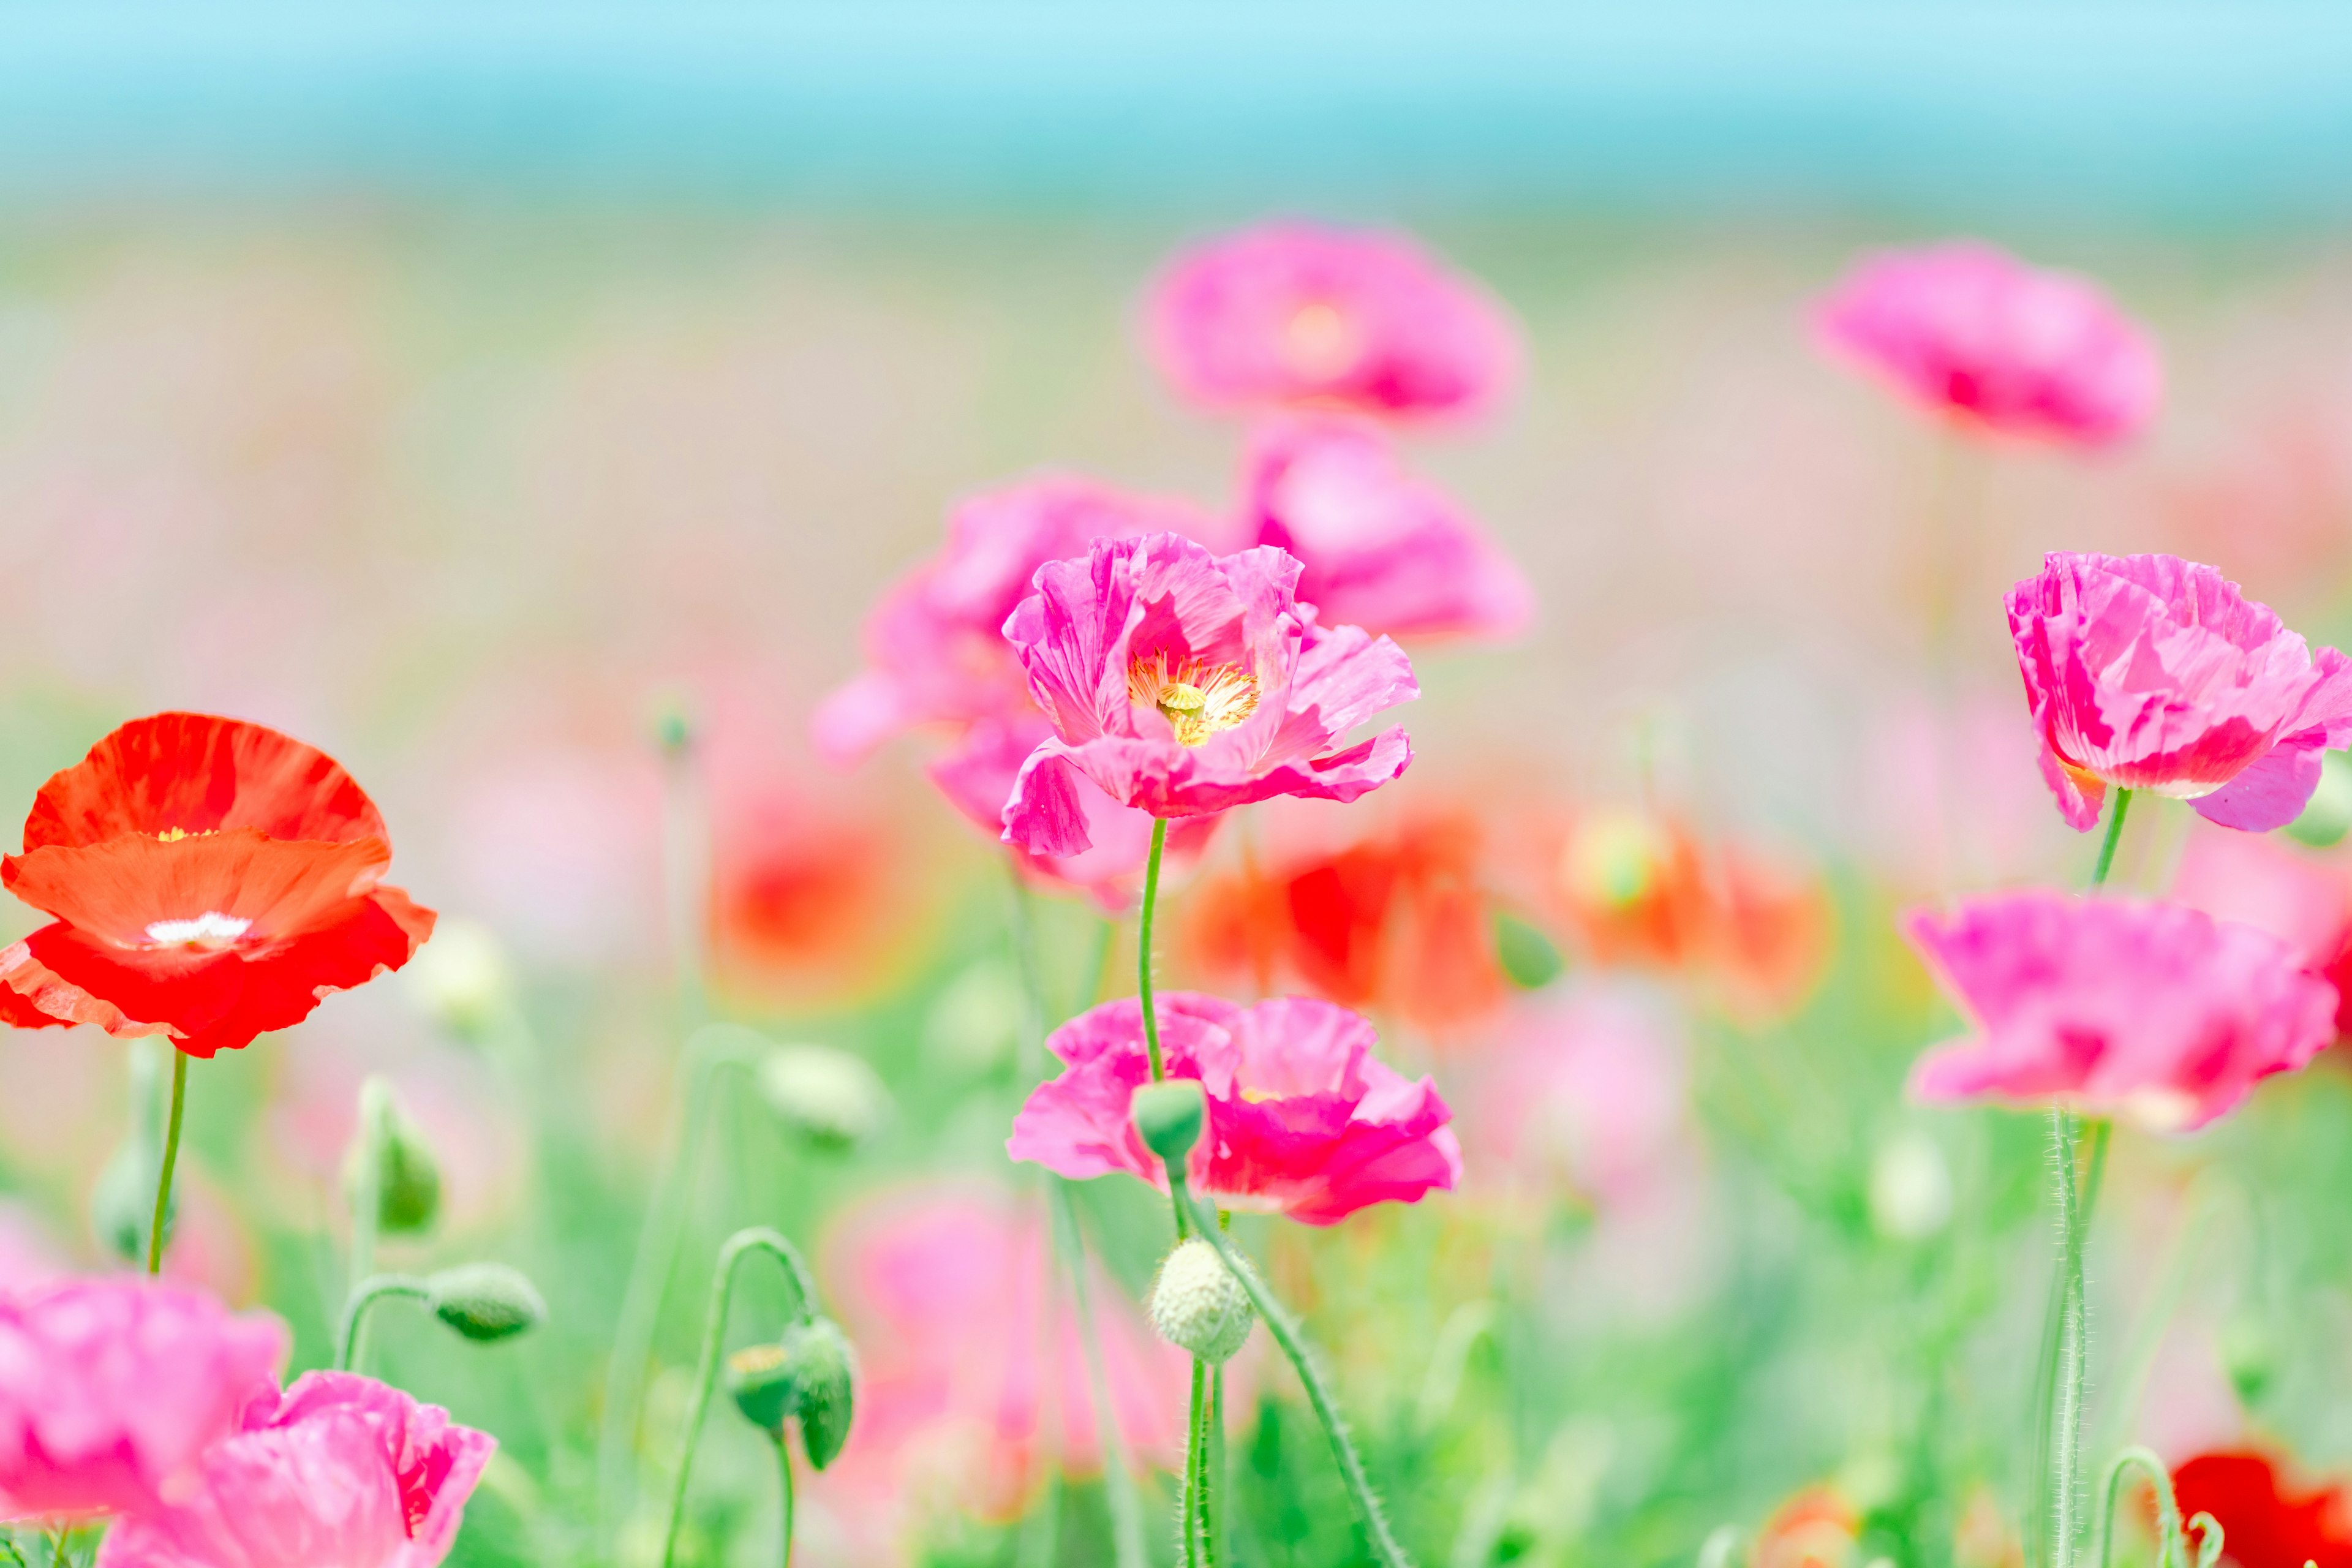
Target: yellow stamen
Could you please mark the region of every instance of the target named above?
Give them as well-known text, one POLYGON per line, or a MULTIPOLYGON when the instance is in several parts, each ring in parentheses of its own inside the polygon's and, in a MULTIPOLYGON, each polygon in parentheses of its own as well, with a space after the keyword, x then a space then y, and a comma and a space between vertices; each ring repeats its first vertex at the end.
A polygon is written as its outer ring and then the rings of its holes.
POLYGON ((1131 701, 1154 709, 1169 721, 1178 742, 1188 747, 1199 747, 1211 736, 1241 724, 1254 713, 1258 702, 1257 679, 1233 665, 1213 665, 1192 658, 1171 669, 1165 651, 1147 658, 1139 658, 1130 666, 1129 682, 1131 701))

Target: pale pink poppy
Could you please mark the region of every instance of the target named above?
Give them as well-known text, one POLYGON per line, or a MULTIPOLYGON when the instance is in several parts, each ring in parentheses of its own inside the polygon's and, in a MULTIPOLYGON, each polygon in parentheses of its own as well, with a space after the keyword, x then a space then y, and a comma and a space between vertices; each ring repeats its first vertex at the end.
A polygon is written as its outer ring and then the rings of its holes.
POLYGON ((2122 1115, 2159 1132, 2199 1129, 2242 1102, 2260 1078, 2305 1066, 2335 1037, 2336 987, 2300 967, 2294 953, 2271 933, 2178 905, 2029 889, 1968 900, 1952 911, 1915 910, 1906 934, 1970 1021, 1970 1034, 1928 1051, 1912 1070, 1911 1091, 1923 1100, 2069 1105, 2093 1115, 2122 1115))
POLYGON ((1243 544, 1276 545, 1300 560, 1297 598, 1315 605, 1319 619, 1396 637, 1504 637, 1523 629, 1534 616, 1534 594, 1524 575, 1458 503, 1431 483, 1409 472, 1387 436, 1367 422, 1331 417, 1286 419, 1261 426, 1253 438, 1245 467, 1243 544))
MULTIPOLYGON (((988 1181, 967 1179, 886 1194, 838 1221, 820 1263, 828 1293, 859 1352, 859 1382, 853 1433, 837 1461, 807 1486, 811 1545, 834 1536, 856 1544, 851 1561, 894 1561, 927 1505, 999 1520, 1019 1514, 1050 1466, 1080 1476, 1099 1472, 1104 1455, 1067 1275, 1055 1265, 1042 1213, 988 1181)), ((1182 1456, 1190 1360, 1152 1335, 1121 1289, 1098 1266, 1089 1265, 1089 1303, 1098 1328, 1112 1410, 1126 1451, 1134 1461, 1173 1469, 1182 1456)))
POLYGON ((265 1314, 232 1315, 211 1296, 176 1285, 123 1276, 65 1279, 0 1298, 0 1518, 73 1517, 154 1507, 191 1477, 204 1450, 231 1431, 250 1402, 271 1394, 289 1346, 284 1325, 265 1314))
MULTIPOLYGON (((1203 1197, 1224 1208, 1279 1212, 1307 1224, 1330 1225, 1373 1203, 1417 1201, 1432 1190, 1451 1190, 1460 1179, 1463 1159, 1448 1107, 1427 1077, 1411 1081, 1372 1056, 1375 1035, 1370 1023, 1336 1004, 1307 998, 1274 999, 1246 1008, 1203 994, 1171 992, 1158 996, 1160 1040, 1167 1076, 1201 1081, 1207 1100, 1207 1127, 1191 1159, 1189 1177, 1203 1197)), ((1065 1065, 1062 1074, 1037 1088, 1016 1117, 1007 1152, 1076 1180, 1122 1171, 1164 1186, 1162 1163, 1146 1150, 1130 1120, 1129 1100, 1150 1076, 1139 1002, 1126 998, 1101 1005, 1055 1030, 1047 1046, 1065 1065)))
POLYGON ((95 1560, 98 1568, 431 1568, 448 1555, 468 1498, 497 1444, 489 1436, 452 1423, 446 1412, 374 1380, 345 1373, 313 1372, 250 1405, 236 1431, 205 1453, 195 1483, 163 1507, 127 1517, 109 1531, 95 1560))
POLYGON ((1294 594, 1300 564, 1284 552, 1264 546, 1221 557, 1176 534, 1096 542, 1086 556, 1050 563, 1036 574, 1037 591, 1015 609, 1003 628, 1027 672, 1032 693, 1055 731, 1028 756, 1003 812, 1004 841, 1040 854, 1072 855, 1090 847, 1081 791, 1088 780, 1117 802, 1167 818, 1206 815, 1281 795, 1350 801, 1402 774, 1412 751, 1401 726, 1349 747, 1341 742, 1358 725, 1420 693, 1408 659, 1393 642, 1349 626, 1325 628, 1294 594))
POLYGON ((1877 254, 1852 270, 1818 309, 1815 329, 1829 351, 1859 363, 1920 404, 1993 431, 2099 447, 2136 433, 2153 413, 2162 387, 2159 361, 2148 335, 2086 278, 2033 268, 1986 244, 1961 242, 1877 254))
POLYGON ((1467 417, 1489 411, 1517 384, 1521 356, 1517 330, 1500 305, 1475 282, 1446 268, 1407 236, 1282 222, 1244 230, 1182 252, 1154 282, 1146 310, 1150 349, 1160 370, 1184 397, 1211 408, 1317 405, 1395 417, 1467 417))
POLYGON ((2213 568, 2159 554, 2128 556, 2053 552, 2037 577, 2018 583, 2008 597, 2008 616, 2032 715, 2042 742, 2042 772, 2068 824, 2085 831, 2098 822, 2107 785, 2186 798, 2200 814, 2224 826, 2263 832, 2294 820, 2318 784, 2322 752, 2352 742, 2352 660, 2330 647, 2315 654, 2265 605, 2247 599, 2213 568))

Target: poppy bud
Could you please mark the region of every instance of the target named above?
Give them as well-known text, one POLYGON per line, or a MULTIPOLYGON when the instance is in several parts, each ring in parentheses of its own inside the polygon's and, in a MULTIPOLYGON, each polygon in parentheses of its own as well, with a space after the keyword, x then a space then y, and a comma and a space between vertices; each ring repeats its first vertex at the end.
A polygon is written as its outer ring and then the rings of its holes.
POLYGON ((824 1045, 778 1047, 761 1058, 754 1079, 760 1092, 775 1114, 812 1144, 829 1150, 843 1151, 871 1136, 887 1121, 891 1107, 888 1092, 877 1074, 861 1058, 824 1045))
POLYGON ((831 1320, 820 1317, 785 1331, 780 1342, 793 1376, 792 1415, 800 1422, 803 1447, 812 1467, 822 1471, 837 1457, 847 1438, 853 1417, 855 1366, 851 1347, 839 1328, 831 1320))
POLYGON ((415 1234, 427 1229, 437 1216, 440 1201, 440 1178, 436 1161, 422 1133, 381 1078, 370 1078, 361 1090, 361 1127, 345 1158, 343 1179, 347 1194, 357 1195, 371 1149, 375 1162, 378 1229, 384 1234, 415 1234))
POLYGON ((1559 976, 1565 966, 1559 948, 1537 927, 1509 911, 1497 910, 1492 916, 1492 935, 1497 963, 1511 983, 1522 990, 1539 989, 1559 976))
POLYGON ((1152 1325, 1163 1339, 1203 1361, 1220 1364, 1240 1351, 1255 1324, 1255 1312, 1247 1292, 1210 1243, 1197 1237, 1180 1243, 1162 1262, 1146 1306, 1152 1325))
POLYGON ((2242 1403, 2250 1407, 2257 1406, 2272 1385, 2277 1371, 2278 1358, 2274 1342, 2259 1319, 2242 1313, 2224 1322, 2219 1336, 2220 1360, 2242 1403))
POLYGON ((745 1417, 756 1426, 780 1436, 793 1399, 795 1380, 790 1355, 780 1343, 760 1343, 740 1350, 727 1357, 725 1376, 727 1391, 745 1417))
POLYGON ((442 1321, 466 1338, 481 1342, 497 1342, 526 1331, 541 1324, 548 1315, 544 1300, 528 1279, 506 1265, 487 1262, 458 1266, 435 1274, 426 1280, 426 1305, 442 1321))
POLYGON ((1206 1114, 1203 1092, 1197 1079, 1171 1079, 1137 1088, 1130 1100, 1130 1116, 1146 1147, 1178 1170, 1199 1139, 1206 1114))

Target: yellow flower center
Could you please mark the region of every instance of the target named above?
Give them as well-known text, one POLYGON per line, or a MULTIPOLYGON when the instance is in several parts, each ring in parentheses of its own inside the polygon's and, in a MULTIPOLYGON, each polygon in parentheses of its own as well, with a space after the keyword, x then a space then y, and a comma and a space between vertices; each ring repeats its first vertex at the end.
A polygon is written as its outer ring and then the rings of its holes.
POLYGON ((1255 711, 1259 700, 1256 678, 1230 664, 1212 665, 1192 658, 1172 668, 1165 652, 1132 663, 1128 679, 1131 701, 1155 710, 1170 721, 1176 741, 1187 747, 1199 747, 1211 736, 1241 724, 1255 711))

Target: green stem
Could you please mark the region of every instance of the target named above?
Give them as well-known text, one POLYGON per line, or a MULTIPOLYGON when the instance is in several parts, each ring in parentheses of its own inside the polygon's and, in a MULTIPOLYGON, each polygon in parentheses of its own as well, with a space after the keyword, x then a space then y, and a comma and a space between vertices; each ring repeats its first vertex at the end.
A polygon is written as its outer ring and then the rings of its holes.
POLYGON ((1211 1396, 1203 1463, 1208 1510, 1206 1523, 1208 1548, 1212 1563, 1223 1564, 1230 1560, 1226 1518, 1230 1492, 1226 1460, 1223 1364, 1214 1367, 1211 1375, 1211 1396))
POLYGON ((794 1482, 788 1441, 781 1429, 775 1436, 781 1482, 781 1568, 789 1568, 793 1550, 795 1503, 794 1482))
POLYGON ((1047 1178, 1056 1238, 1070 1271, 1073 1305, 1087 1375, 1089 1397, 1103 1458, 1106 1504, 1110 1516, 1116 1568, 1146 1568, 1142 1515, 1109 1387, 1105 1359, 1087 1288, 1084 1242, 1071 1205, 1069 1183, 1057 1175, 1047 1178))
POLYGON ((174 1048, 172 1087, 166 1130, 160 1164, 156 1198, 149 1239, 148 1275, 160 1275, 163 1251, 167 1213, 171 1196, 183 1121, 188 1058, 185 1053, 174 1048))
POLYGON ((2095 867, 2090 885, 2093 890, 2102 888, 2107 880, 2120 839, 2133 794, 2131 790, 2118 788, 2116 792, 2116 801, 2095 867))
POLYGON ((1152 981, 1152 950, 1154 920, 1168 824, 1166 818, 1155 818, 1150 845, 1139 920, 1139 997, 1151 1079, 1154 1083, 1165 1079, 1152 981))
POLYGON ((52 1568, 68 1568, 70 1560, 68 1553, 68 1531, 61 1527, 55 1532, 52 1568))
POLYGON ((431 1290, 423 1279, 403 1275, 376 1275, 356 1283, 347 1300, 337 1339, 337 1353, 333 1367, 339 1371, 355 1371, 361 1351, 366 1314, 374 1302, 387 1296, 398 1295, 421 1300, 427 1298, 431 1290))
POLYGON ((667 1286, 674 1270, 698 1136, 716 1076, 722 1068, 749 1068, 756 1058, 732 1026, 719 1026, 698 1032, 688 1040, 679 1064, 680 1087, 656 1170, 651 1194, 633 1255, 607 1365, 598 1446, 598 1497, 607 1536, 633 1490, 627 1458, 635 1438, 644 1376, 667 1286))
POLYGON ((709 1290, 693 1394, 674 1481, 661 1561, 664 1568, 671 1568, 682 1523, 693 1458, 699 1433, 716 1384, 722 1338, 734 1275, 741 1261, 754 1252, 765 1251, 782 1262, 794 1285, 799 1320, 805 1323, 813 1316, 815 1295, 814 1282, 795 1247, 779 1233, 767 1227, 750 1227, 731 1235, 720 1250, 709 1290))
POLYGON ((1206 1396, 1206 1363, 1196 1357, 1192 1365, 1184 1479, 1181 1498, 1181 1559, 1187 1568, 1195 1568, 1202 1563, 1204 1502, 1202 1496, 1202 1420, 1206 1396))
POLYGON ((2053 1380, 2052 1440, 2049 1471, 2053 1536, 2048 1559, 2054 1568, 2072 1568, 2080 1528, 2081 1438, 2087 1367, 2088 1337, 2084 1253, 2090 1217, 2102 1181, 2110 1125, 2104 1119, 2091 1121, 2088 1169, 2077 1179, 2078 1122, 2070 1111, 2052 1110, 2053 1159, 2059 1208, 2061 1248, 2061 1344, 2056 1374, 2053 1380))
POLYGON ((1173 1194, 1179 1205, 1190 1211, 1196 1229, 1209 1242, 1250 1298, 1258 1315, 1295 1370, 1328 1438, 1347 1488, 1371 1540, 1376 1557, 1384 1568, 1412 1568, 1411 1560, 1391 1532, 1386 1518, 1313 1356, 1305 1344, 1302 1330, 1234 1251, 1230 1241, 1196 1208, 1181 1176, 1171 1172, 1173 1194))
POLYGON ((2180 1514, 2170 1478, 2161 1460, 2145 1447, 2133 1447, 2123 1449, 2109 1466, 2105 1481, 2095 1568, 2109 1568, 2116 1510, 2125 1472, 2136 1464, 2146 1471, 2158 1495, 2158 1549, 2157 1568, 2187 1568, 2180 1514))

